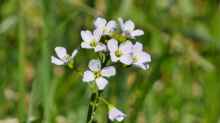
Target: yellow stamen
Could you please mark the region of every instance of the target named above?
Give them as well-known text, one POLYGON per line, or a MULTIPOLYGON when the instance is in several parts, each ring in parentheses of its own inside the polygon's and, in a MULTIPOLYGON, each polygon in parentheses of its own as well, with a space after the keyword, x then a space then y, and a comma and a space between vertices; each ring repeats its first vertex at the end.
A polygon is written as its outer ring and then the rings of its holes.
POLYGON ((95 40, 94 40, 90 42, 90 46, 92 47, 96 47, 97 44, 95 40))
POLYGON ((120 50, 116 50, 115 53, 116 56, 119 57, 123 54, 122 53, 120 50))

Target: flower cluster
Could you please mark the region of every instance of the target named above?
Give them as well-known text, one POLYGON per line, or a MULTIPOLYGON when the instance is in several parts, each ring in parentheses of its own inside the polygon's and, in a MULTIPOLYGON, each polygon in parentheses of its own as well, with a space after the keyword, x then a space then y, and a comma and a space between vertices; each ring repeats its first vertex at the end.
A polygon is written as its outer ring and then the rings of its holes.
POLYGON ((137 36, 140 36, 144 34, 143 30, 137 29, 135 29, 135 27, 134 23, 130 20, 124 22, 121 18, 118 19, 119 21, 117 25, 116 21, 112 20, 108 22, 103 18, 98 17, 94 22, 95 28, 93 32, 87 30, 81 31, 81 36, 83 40, 82 44, 81 42, 81 47, 87 49, 94 49, 95 52, 103 52, 110 56, 112 62, 119 62, 126 65, 133 65, 141 68, 146 70, 148 68, 148 64, 151 60, 151 58, 149 54, 143 50, 143 46, 140 42, 136 42, 133 44, 134 43, 130 40, 134 40, 137 36), (118 29, 117 27, 118 24, 120 25, 118 29))
MULTIPOLYGON (((104 18, 98 17, 94 22, 94 31, 86 30, 81 31, 81 37, 83 41, 81 43, 81 49, 87 49, 92 50, 96 53, 100 53, 104 55, 105 59, 93 59, 89 61, 88 68, 87 70, 83 72, 83 76, 82 81, 91 84, 95 84, 98 90, 104 90, 108 84, 108 78, 116 75, 116 68, 113 66, 117 63, 122 64, 125 66, 135 66, 142 69, 147 70, 149 67, 149 62, 151 61, 151 57, 148 53, 144 51, 142 43, 135 41, 138 36, 144 35, 144 31, 140 29, 136 29, 134 23, 130 20, 125 21, 121 18, 118 19, 118 21, 112 20, 108 21, 104 18), (105 63, 109 63, 108 65, 105 63)), ((78 53, 78 49, 73 51, 72 55, 68 55, 66 49, 62 47, 55 47, 55 51, 58 57, 51 56, 51 62, 57 65, 67 65, 73 67, 73 60, 77 53, 78 53)), ((109 109, 109 119, 113 121, 122 121, 126 115, 111 105, 109 109)))

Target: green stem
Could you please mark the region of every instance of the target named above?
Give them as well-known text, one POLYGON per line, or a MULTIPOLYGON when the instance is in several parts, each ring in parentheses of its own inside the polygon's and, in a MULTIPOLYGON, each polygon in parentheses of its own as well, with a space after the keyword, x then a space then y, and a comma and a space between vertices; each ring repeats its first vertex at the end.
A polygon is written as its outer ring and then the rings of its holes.
POLYGON ((41 54, 40 71, 40 81, 42 85, 42 96, 43 114, 43 123, 52 123, 54 119, 52 112, 53 107, 51 106, 51 102, 53 102, 53 98, 50 96, 47 95, 52 92, 50 87, 53 86, 54 83, 50 83, 51 79, 51 74, 50 62, 51 46, 50 41, 57 36, 53 34, 57 32, 54 32, 55 28, 55 24, 54 11, 55 4, 56 2, 52 0, 41 0, 42 11, 43 21, 43 27, 41 41, 42 39, 41 52, 42 50, 41 54))
POLYGON ((99 103, 99 98, 101 97, 102 91, 97 91, 99 92, 93 92, 91 96, 88 110, 87 119, 87 123, 93 123, 94 121, 94 117, 98 103, 99 103))
POLYGON ((26 116, 26 112, 25 110, 26 108, 24 99, 25 97, 25 93, 26 89, 25 84, 25 75, 24 73, 25 69, 24 71, 25 65, 25 44, 26 38, 25 27, 24 20, 21 7, 21 2, 19 2, 18 5, 19 5, 18 8, 18 16, 19 14, 18 19, 19 21, 18 26, 18 32, 19 48, 19 58, 18 62, 19 62, 18 68, 19 72, 18 71, 19 79, 19 83, 18 88, 19 92, 20 96, 19 94, 19 99, 18 114, 20 122, 24 122, 26 116))
POLYGON ((96 93, 92 93, 90 100, 88 111, 87 119, 87 123, 89 123, 93 121, 93 114, 94 110, 93 112, 94 109, 96 97, 97 96, 96 93))
POLYGON ((111 104, 107 103, 109 102, 104 99, 105 98, 100 97, 98 98, 108 106, 109 105, 111 104))

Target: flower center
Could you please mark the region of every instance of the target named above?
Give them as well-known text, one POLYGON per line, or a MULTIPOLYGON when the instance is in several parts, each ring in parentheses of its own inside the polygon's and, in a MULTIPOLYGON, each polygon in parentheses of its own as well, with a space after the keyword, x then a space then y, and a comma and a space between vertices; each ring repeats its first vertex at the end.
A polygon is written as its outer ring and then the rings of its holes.
POLYGON ((108 32, 108 30, 105 26, 103 29, 103 32, 108 32))
POLYGON ((134 63, 137 62, 138 62, 138 57, 137 56, 133 56, 132 59, 134 63))
POLYGON ((103 30, 104 33, 110 33, 111 30, 108 28, 104 27, 103 30))
POLYGON ((92 47, 96 47, 97 43, 94 39, 93 41, 90 42, 90 46, 92 47))
POLYGON ((120 50, 116 50, 115 53, 116 56, 119 57, 123 54, 122 53, 120 50))
POLYGON ((128 30, 126 31, 124 31, 124 35, 126 36, 130 36, 130 31, 128 30))
POLYGON ((96 71, 98 72, 94 72, 95 76, 95 78, 97 78, 101 77, 101 71, 96 71))
POLYGON ((66 62, 67 62, 71 60, 71 57, 69 55, 65 55, 63 59, 65 63, 66 62))

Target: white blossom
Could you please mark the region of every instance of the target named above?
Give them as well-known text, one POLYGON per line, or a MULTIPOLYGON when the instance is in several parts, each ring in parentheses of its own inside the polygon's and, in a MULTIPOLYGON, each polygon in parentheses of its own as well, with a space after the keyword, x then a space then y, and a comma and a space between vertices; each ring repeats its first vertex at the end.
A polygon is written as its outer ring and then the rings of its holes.
POLYGON ((114 30, 116 29, 116 25, 117 26, 115 21, 113 20, 109 20, 111 21, 107 22, 106 19, 99 17, 95 20, 94 24, 96 29, 101 30, 104 36, 105 35, 111 35, 114 30))
POLYGON ((69 62, 74 59, 74 58, 78 52, 78 49, 76 49, 72 52, 71 56, 67 54, 67 52, 65 48, 63 47, 56 47, 55 50, 57 57, 53 56, 51 56, 51 61, 53 64, 60 65, 64 65, 68 63, 69 62))
POLYGON ((114 62, 120 61, 121 62, 124 64, 129 65, 132 63, 132 59, 130 54, 132 51, 132 46, 133 46, 131 42, 132 41, 127 41, 122 43, 119 45, 117 40, 113 39, 112 39, 108 41, 107 44, 108 48, 110 52, 111 60, 114 62))
POLYGON ((122 18, 117 19, 119 20, 119 22, 122 32, 122 34, 131 38, 136 38, 134 37, 144 35, 144 31, 140 29, 135 29, 135 24, 132 22, 134 21, 128 20, 124 22, 122 18))
POLYGON ((108 114, 109 119, 112 121, 118 121, 119 122, 123 121, 126 116, 125 114, 118 109, 114 107, 110 107, 108 114))
POLYGON ((104 51, 106 50, 106 46, 102 43, 100 41, 102 34, 101 30, 97 29, 92 33, 92 32, 87 30, 85 31, 81 31, 81 36, 83 40, 82 44, 81 42, 81 47, 87 49, 93 49, 96 51, 94 52, 104 51))
POLYGON ((151 56, 147 53, 143 51, 143 45, 141 43, 137 42, 133 45, 132 50, 132 60, 133 60, 132 64, 145 70, 149 68, 149 65, 148 64, 151 60, 151 56))
POLYGON ((103 90, 106 86, 108 84, 108 80, 105 78, 108 78, 115 75, 116 74, 116 70, 115 67, 111 66, 106 67, 102 68, 101 69, 101 64, 100 60, 96 59, 91 59, 93 60, 90 60, 88 67, 90 68, 84 72, 83 79, 84 82, 90 82, 95 81, 97 86, 99 90, 103 90))

